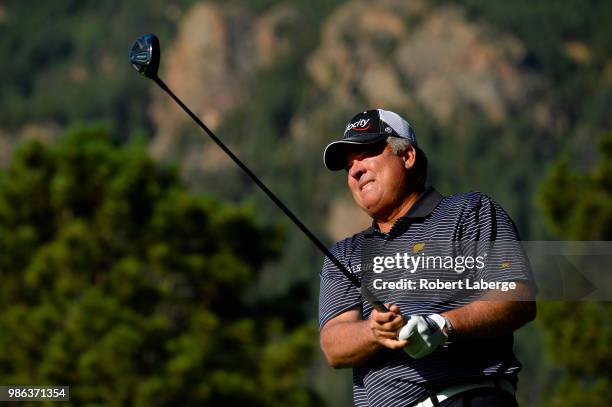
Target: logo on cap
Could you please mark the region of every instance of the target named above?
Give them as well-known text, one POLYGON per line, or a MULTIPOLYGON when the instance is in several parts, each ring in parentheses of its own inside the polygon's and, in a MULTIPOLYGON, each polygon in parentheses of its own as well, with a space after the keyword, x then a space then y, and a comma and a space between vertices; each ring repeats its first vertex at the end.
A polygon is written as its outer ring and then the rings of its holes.
POLYGON ((366 119, 361 119, 353 123, 349 123, 346 128, 345 133, 351 130, 360 131, 365 131, 369 129, 371 127, 372 123, 370 122, 370 118, 366 119))

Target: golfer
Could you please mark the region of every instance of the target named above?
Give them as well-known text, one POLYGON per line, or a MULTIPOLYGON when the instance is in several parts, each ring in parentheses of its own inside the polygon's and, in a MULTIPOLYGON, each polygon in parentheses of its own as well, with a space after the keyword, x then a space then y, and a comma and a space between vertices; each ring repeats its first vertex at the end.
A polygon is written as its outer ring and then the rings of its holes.
POLYGON ((516 406, 515 391, 521 365, 513 353, 513 332, 535 318, 534 289, 529 265, 518 246, 519 237, 514 223, 496 202, 479 192, 442 196, 433 187, 426 187, 427 158, 417 144, 416 136, 410 124, 396 113, 376 108, 357 114, 349 121, 342 138, 328 145, 324 153, 324 165, 331 171, 345 170, 348 186, 356 204, 372 218, 372 226, 335 244, 330 251, 381 300, 387 304, 388 312, 375 311, 332 262, 326 259, 320 274, 320 301, 319 308, 320 344, 328 362, 334 368, 353 367, 354 405, 362 406, 516 406), (465 253, 452 249, 456 257, 430 254, 432 259, 445 259, 445 264, 438 263, 434 270, 427 268, 427 252, 433 242, 473 242, 465 253), (427 287, 442 287, 444 278, 453 279, 452 290, 432 290, 427 287), (495 251, 491 245, 502 242, 505 249, 495 251), (474 256, 468 263, 469 256, 457 256, 466 253, 474 256), (461 259, 462 270, 456 271, 461 259), (506 249, 513 242, 515 249, 506 249))

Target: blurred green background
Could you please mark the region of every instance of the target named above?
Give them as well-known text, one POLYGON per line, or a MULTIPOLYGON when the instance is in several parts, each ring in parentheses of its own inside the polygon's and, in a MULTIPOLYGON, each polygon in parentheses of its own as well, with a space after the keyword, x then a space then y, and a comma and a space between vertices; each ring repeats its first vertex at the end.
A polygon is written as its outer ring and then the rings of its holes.
MULTIPOLYGON (((126 60, 133 40, 145 32, 156 32, 162 43, 161 77, 326 244, 361 230, 369 221, 353 204, 342 175, 325 171, 320 158, 325 144, 340 135, 347 119, 365 108, 382 107, 396 111, 409 119, 430 162, 430 183, 445 194, 478 189, 497 199, 517 223, 523 240, 612 240, 612 1, 594 1, 378 0, 370 1, 157 1, 144 2, 94 1, 0 2, 0 363, 0 384, 70 385, 73 405, 220 405, 351 405, 350 371, 329 369, 317 347, 318 272, 323 257, 284 216, 155 85, 134 73, 126 60)), ((518 398, 527 406, 605 406, 612 397, 612 309, 608 303, 541 302, 537 320, 518 331, 515 349, 525 366, 520 378, 518 398)))

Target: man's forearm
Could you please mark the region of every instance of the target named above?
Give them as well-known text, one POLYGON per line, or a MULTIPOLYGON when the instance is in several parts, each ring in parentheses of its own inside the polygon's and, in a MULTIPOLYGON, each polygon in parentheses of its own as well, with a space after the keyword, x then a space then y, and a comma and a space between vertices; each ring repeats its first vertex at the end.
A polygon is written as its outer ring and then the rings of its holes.
POLYGON ((347 321, 337 322, 329 326, 325 325, 321 332, 320 340, 322 349, 329 364, 334 368, 353 367, 358 366, 364 363, 374 355, 381 346, 375 339, 369 325, 369 321, 365 320, 358 321, 347 321))
POLYGON ((503 335, 514 331, 535 318, 536 312, 536 306, 534 301, 526 301, 529 288, 524 285, 518 287, 522 292, 516 294, 515 298, 504 293, 503 296, 497 291, 484 296, 483 300, 475 301, 462 307, 443 313, 453 324, 457 340, 470 339, 487 339, 503 335))

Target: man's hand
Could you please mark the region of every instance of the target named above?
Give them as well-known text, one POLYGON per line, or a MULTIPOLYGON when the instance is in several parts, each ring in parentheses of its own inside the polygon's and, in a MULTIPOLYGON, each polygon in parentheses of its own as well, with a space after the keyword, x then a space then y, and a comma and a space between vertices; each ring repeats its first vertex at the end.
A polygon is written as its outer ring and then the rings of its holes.
POLYGON ((397 334, 400 328, 405 324, 406 320, 401 314, 398 306, 386 304, 390 312, 379 312, 374 309, 368 319, 362 319, 361 308, 349 310, 331 319, 321 328, 320 339, 321 347, 329 364, 335 368, 351 367, 360 366, 367 362, 380 350, 384 348, 396 349, 404 347, 410 342, 405 340, 397 341, 397 334))
POLYGON ((374 309, 372 312, 370 319, 370 328, 376 341, 383 346, 392 349, 398 349, 403 348, 411 342, 407 340, 398 340, 398 331, 404 326, 406 322, 405 318, 401 315, 399 307, 394 304, 385 304, 389 310, 389 312, 380 312, 374 309))
POLYGON ((443 330, 445 323, 444 318, 438 314, 432 314, 426 317, 424 316, 411 316, 407 324, 400 330, 399 337, 400 340, 409 340, 408 344, 403 350, 415 359, 421 358, 433 352, 447 341, 447 337, 443 330))

